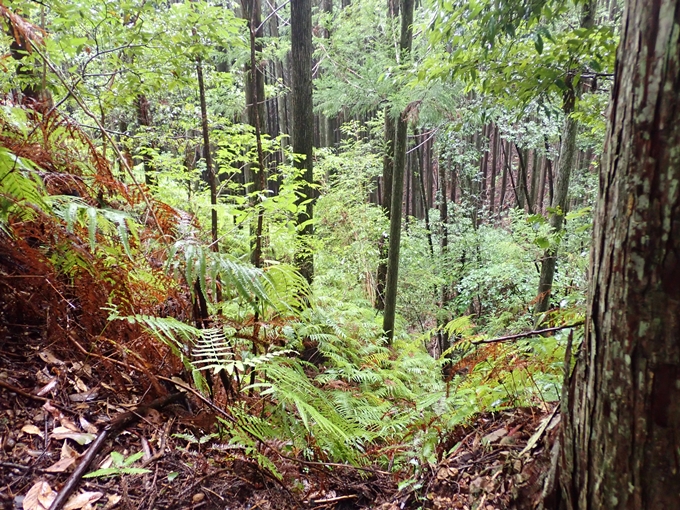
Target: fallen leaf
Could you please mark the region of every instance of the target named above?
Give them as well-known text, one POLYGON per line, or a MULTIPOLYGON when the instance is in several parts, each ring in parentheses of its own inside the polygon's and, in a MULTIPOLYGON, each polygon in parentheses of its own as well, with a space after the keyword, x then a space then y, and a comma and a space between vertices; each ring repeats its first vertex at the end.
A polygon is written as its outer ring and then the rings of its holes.
POLYGON ((121 496, 117 495, 108 495, 108 500, 106 504, 102 510, 109 510, 113 508, 119 503, 122 498, 121 496))
POLYGON ((85 392, 72 394, 69 395, 69 399, 74 402, 84 402, 93 400, 97 398, 99 390, 95 387, 85 392))
POLYGON ((83 508, 100 499, 104 494, 100 492, 84 492, 77 495, 72 496, 63 507, 64 510, 78 510, 83 508))
POLYGON ((113 464, 111 455, 108 455, 102 462, 99 466, 99 469, 108 469, 113 464))
POLYGON ((96 439, 96 434, 75 432, 65 427, 56 427, 50 435, 50 437, 58 440, 65 439, 71 439, 75 441, 81 445, 85 445, 90 443, 96 439))
POLYGON ((79 393, 84 393, 89 391, 90 389, 79 377, 75 376, 74 379, 74 383, 76 388, 79 393))
POLYGON ((76 432, 80 432, 80 428, 72 421, 62 416, 60 420, 60 422, 61 426, 71 431, 76 432))
POLYGON ((53 491, 48 483, 44 481, 40 481, 33 485, 26 495, 23 501, 23 510, 48 510, 57 495, 56 491, 53 491))
POLYGON ((494 443, 503 437, 508 433, 508 430, 504 428, 499 429, 490 433, 483 437, 482 442, 488 444, 494 443))
POLYGON ((96 434, 98 433, 98 430, 96 426, 95 426, 86 419, 84 417, 80 417, 79 419, 82 429, 89 433, 96 434))
POLYGON ((56 408, 49 403, 51 402, 46 402, 43 406, 43 408, 51 414, 54 419, 59 420, 62 416, 61 412, 56 408))
POLYGON ((51 351, 47 350, 44 350, 39 353, 39 357, 44 361, 47 363, 57 365, 64 365, 63 361, 59 360, 51 351))
POLYGON ((47 371, 47 367, 42 368, 44 369, 39 370, 35 373, 35 377, 37 382, 44 385, 48 383, 55 377, 47 371))
POLYGON ((65 459, 69 458, 76 459, 80 457, 79 453, 72 448, 70 447, 69 443, 65 441, 62 445, 60 457, 61 459, 65 459))
POLYGON ((75 458, 71 458, 67 457, 68 458, 63 458, 58 461, 52 465, 45 469, 46 472, 59 473, 66 471, 70 467, 76 462, 75 458))
POLYGON ((54 377, 45 385, 40 389, 37 393, 38 396, 42 396, 52 391, 58 384, 58 378, 54 377))
POLYGON ((41 437, 42 439, 43 435, 43 434, 37 426, 30 424, 26 425, 24 425, 21 430, 23 432, 32 435, 37 435, 41 437))

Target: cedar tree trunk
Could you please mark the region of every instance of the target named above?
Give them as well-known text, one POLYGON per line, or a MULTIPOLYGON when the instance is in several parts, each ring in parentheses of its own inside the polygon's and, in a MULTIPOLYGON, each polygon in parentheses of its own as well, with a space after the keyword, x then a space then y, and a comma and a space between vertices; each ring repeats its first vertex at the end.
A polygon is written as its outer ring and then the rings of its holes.
POLYGON ((585 338, 574 373, 562 404, 563 432, 560 456, 560 480, 566 508, 585 510, 647 510, 680 508, 680 94, 680 0, 628 0, 624 14, 605 152, 603 156, 591 263, 592 271, 585 338))
POLYGON ((297 220, 299 244, 295 256, 296 264, 302 275, 311 283, 314 271, 313 256, 309 243, 314 230, 312 225, 314 192, 312 187, 313 179, 313 164, 312 157, 314 126, 312 87, 312 7, 311 0, 291 0, 291 57, 292 79, 292 137, 293 153, 304 156, 304 159, 295 161, 295 167, 301 171, 302 188, 299 193, 298 205, 299 209, 297 220))

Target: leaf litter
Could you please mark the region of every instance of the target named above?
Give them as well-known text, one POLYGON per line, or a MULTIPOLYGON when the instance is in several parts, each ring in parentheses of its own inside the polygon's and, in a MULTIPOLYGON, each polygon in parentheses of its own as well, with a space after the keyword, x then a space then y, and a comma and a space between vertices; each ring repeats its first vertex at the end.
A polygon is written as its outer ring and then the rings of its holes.
MULTIPOLYGON (((304 508, 405 510, 418 508, 483 510, 524 509, 535 508, 542 489, 542 479, 549 465, 549 450, 558 430, 559 417, 553 405, 542 408, 521 408, 481 414, 441 435, 436 464, 420 468, 417 475, 405 471, 390 473, 369 466, 360 470, 347 466, 309 462, 301 458, 277 456, 286 446, 272 443, 263 446, 263 451, 276 465, 283 478, 278 481, 237 447, 225 448, 216 438, 214 417, 196 400, 187 405, 172 405, 151 413, 113 439, 88 471, 105 470, 110 475, 81 479, 77 491, 62 507, 71 509, 146 508, 171 509, 177 508, 270 509, 304 508), (112 454, 120 461, 118 466, 111 462, 112 454), (186 441, 194 437, 204 440, 186 441)), ((147 386, 141 378, 128 381, 127 392, 110 391, 121 383, 96 366, 78 375, 80 389, 100 387, 100 394, 93 400, 75 403, 69 396, 73 386, 64 383, 54 391, 52 399, 28 398, 11 390, 15 387, 35 396, 42 385, 36 374, 48 367, 83 366, 78 353, 59 352, 48 356, 35 356, 22 343, 6 339, 0 351, 0 481, 0 502, 4 508, 47 509, 94 439, 114 415, 142 401, 147 386), (55 365, 54 359, 68 360, 55 365)), ((34 349, 40 349, 40 339, 33 339, 34 349)))

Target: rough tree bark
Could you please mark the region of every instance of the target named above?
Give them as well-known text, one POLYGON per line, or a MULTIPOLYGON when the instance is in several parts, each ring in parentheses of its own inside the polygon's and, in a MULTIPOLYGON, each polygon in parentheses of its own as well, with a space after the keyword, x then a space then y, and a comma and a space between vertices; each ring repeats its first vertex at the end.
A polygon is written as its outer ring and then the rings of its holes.
POLYGON ((313 162, 312 157, 314 126, 312 91, 312 7, 311 0, 291 0, 291 34, 292 104, 293 114, 292 118, 293 152, 305 157, 301 160, 296 160, 295 165, 302 173, 301 177, 302 185, 297 203, 299 208, 297 220, 299 246, 297 247, 295 256, 296 264, 302 275, 311 283, 314 273, 313 256, 308 242, 313 234, 313 211, 314 191, 312 187, 313 179, 313 162))
POLYGON ((624 15, 605 151, 602 160, 599 204, 597 210, 591 261, 592 272, 585 339, 562 404, 562 445, 560 453, 560 479, 565 508, 572 510, 641 510, 680 508, 680 296, 680 95, 680 0, 628 0, 624 15))

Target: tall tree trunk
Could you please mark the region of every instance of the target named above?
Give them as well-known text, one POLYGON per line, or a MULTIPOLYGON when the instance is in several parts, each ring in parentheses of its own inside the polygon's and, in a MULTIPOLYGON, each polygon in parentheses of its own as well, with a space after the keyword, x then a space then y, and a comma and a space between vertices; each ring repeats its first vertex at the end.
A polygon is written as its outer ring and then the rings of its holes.
POLYGON ((212 240, 211 247, 212 251, 219 252, 218 239, 218 219, 216 206, 217 204, 217 177, 214 168, 210 146, 210 142, 206 100, 202 63, 200 57, 197 61, 196 66, 199 89, 199 94, 201 114, 201 120, 203 143, 203 156, 205 160, 208 177, 210 191, 211 209, 211 236, 212 240))
POLYGON ((312 225, 314 196, 313 183, 313 162, 312 158, 314 117, 313 112, 312 89, 312 9, 311 0, 291 0, 291 42, 293 124, 293 153, 302 155, 305 159, 295 161, 295 167, 302 172, 301 179, 302 187, 298 201, 298 215, 297 219, 298 235, 298 245, 295 256, 296 264, 301 274, 311 283, 314 273, 313 256, 310 243, 314 230, 312 225))
MULTIPOLYGON (((440 220, 440 227, 439 231, 440 239, 440 256, 441 260, 440 267, 447 267, 448 263, 448 246, 449 242, 448 233, 448 213, 447 182, 447 168, 439 167, 439 186, 441 199, 439 204, 440 220)), ((449 317, 446 311, 451 296, 449 290, 449 284, 443 283, 440 289, 440 309, 437 315, 437 335, 436 339, 437 343, 436 352, 432 354, 438 358, 449 348, 449 336, 443 327, 448 321, 449 317)))
MULTIPOLYGON (((320 129, 322 133, 322 147, 334 147, 334 138, 333 134, 334 128, 333 118, 322 114, 320 116, 320 129)), ((333 0, 321 0, 321 10, 327 18, 333 13, 333 0)), ((324 28, 321 32, 321 36, 325 39, 330 39, 330 34, 328 30, 324 28)))
POLYGON ((585 337, 569 386, 563 391, 560 478, 565 507, 570 510, 643 510, 680 508, 680 434, 680 227, 680 95, 680 0, 628 0, 625 10, 612 99, 607 139, 603 156, 591 262, 591 279, 585 337))
MULTIPOLYGON (((513 145, 517 153, 518 158, 517 175, 517 180, 514 186, 517 204, 520 209, 526 210, 527 197, 526 180, 526 170, 521 150, 515 142, 513 145)), ((512 158, 512 148, 509 156, 512 158)))
MULTIPOLYGON (((423 159, 423 155, 424 151, 421 149, 416 149, 416 153, 417 157, 415 159, 420 163, 418 171, 419 177, 419 187, 421 198, 423 205, 423 211, 426 229, 426 234, 431 257, 434 258, 434 252, 432 234, 429 215, 429 210, 426 199, 424 173, 425 163, 423 159)), ((416 141, 418 145, 418 132, 417 128, 414 128, 414 133, 416 141)))
POLYGON ((484 154, 482 160, 481 169, 479 199, 480 210, 483 208, 487 200, 487 189, 488 175, 489 159, 491 148, 492 124, 487 124, 484 128, 483 145, 484 143, 483 152, 484 154))
POLYGON ((533 212, 537 212, 537 204, 538 188, 538 184, 540 173, 538 169, 538 153, 534 148, 529 152, 531 163, 531 179, 530 196, 529 201, 530 207, 533 212))
POLYGON ((516 143, 515 146, 518 156, 518 179, 517 186, 518 186, 524 207, 529 214, 533 214, 533 210, 530 197, 530 193, 528 183, 528 175, 529 171, 528 162, 528 151, 520 149, 516 143))
MULTIPOLYGON (((382 202, 382 207, 388 221, 391 217, 392 187, 392 179, 394 163, 394 142, 396 131, 396 123, 389 106, 384 107, 384 147, 382 181, 383 185, 382 202)), ((376 280, 376 294, 374 306, 377 310, 384 311, 385 303, 385 289, 387 274, 388 245, 387 241, 389 237, 387 233, 383 233, 380 238, 378 243, 379 257, 376 280)), ((398 15, 398 0, 388 0, 388 18, 393 19, 398 15)))
POLYGON ((246 114, 250 125, 254 127, 255 132, 258 157, 258 164, 250 164, 247 169, 248 173, 246 181, 252 183, 252 188, 247 190, 250 194, 250 205, 257 210, 256 220, 251 224, 251 262, 257 267, 262 267, 263 261, 262 244, 263 246, 264 212, 261 206, 261 194, 265 190, 266 176, 266 169, 261 141, 262 125, 265 118, 264 99, 264 86, 265 82, 262 70, 258 64, 257 58, 262 50, 262 32, 260 0, 241 0, 243 15, 248 22, 250 41, 250 59, 246 67, 246 114))
POLYGON ((495 203, 495 195, 496 187, 495 185, 498 159, 499 143, 500 137, 498 127, 496 124, 493 131, 493 138, 491 156, 491 171, 489 179, 489 189, 488 193, 489 199, 489 212, 492 217, 494 213, 495 203))
POLYGON ((502 172, 500 193, 499 202, 498 213, 500 217, 500 215, 504 209, 505 202, 505 198, 507 187, 507 181, 508 173, 510 168, 509 155, 509 150, 510 144, 509 140, 505 145, 503 141, 504 140, 500 140, 500 145, 503 152, 503 159, 502 172), (508 149, 505 148, 507 144, 508 149))
MULTIPOLYGON (((383 325, 383 330, 387 337, 387 343, 391 346, 393 339, 396 314, 396 305, 399 263, 401 228, 402 199, 404 180, 404 171, 406 156, 408 118, 410 113, 411 105, 409 105, 400 116, 397 122, 395 145, 392 197, 388 257, 388 268, 385 297, 385 303, 383 325)), ((412 29, 414 5, 414 0, 402 0, 401 9, 401 27, 400 48, 402 56, 402 62, 409 57, 411 51, 413 34, 412 29)))
MULTIPOLYGON (((568 210, 568 201, 569 183, 576 153, 576 138, 578 130, 578 123, 572 116, 578 90, 578 85, 572 85, 564 92, 563 109, 565 117, 559 156, 555 189, 551 206, 553 210, 550 217, 550 224, 554 234, 559 234, 563 227, 564 218, 568 210)), ((535 314, 541 314, 549 309, 559 242, 556 243, 545 251, 542 259, 538 290, 537 301, 534 311, 535 314)), ((592 28, 596 9, 596 0, 589 0, 583 7, 581 23, 581 28, 592 28)))
POLYGON ((544 200, 546 179, 549 163, 548 159, 546 155, 541 157, 540 177, 539 178, 537 195, 536 200, 536 213, 542 213, 543 209, 543 204, 544 200))
MULTIPOLYGON (((145 94, 138 94, 135 99, 135 107, 138 126, 144 131, 144 137, 148 136, 150 129, 153 125, 151 106, 145 94)), ((153 167, 152 157, 148 150, 153 149, 153 144, 144 142, 141 148, 142 152, 142 160, 144 171, 144 176, 145 182, 148 186, 156 183, 155 169, 153 167)))
MULTIPOLYGON (((553 202, 550 206, 555 210, 550 215, 550 225, 554 233, 558 233, 562 230, 564 218, 568 208, 568 194, 570 177, 574 162, 574 157, 576 150, 576 137, 578 129, 578 122, 570 116, 573 111, 573 100, 565 105, 565 118, 557 170, 557 181, 555 189, 553 202)), ((557 246, 556 244, 545 251, 542 258, 537 300, 534 312, 539 313, 547 311, 549 307, 557 254, 557 246)))

